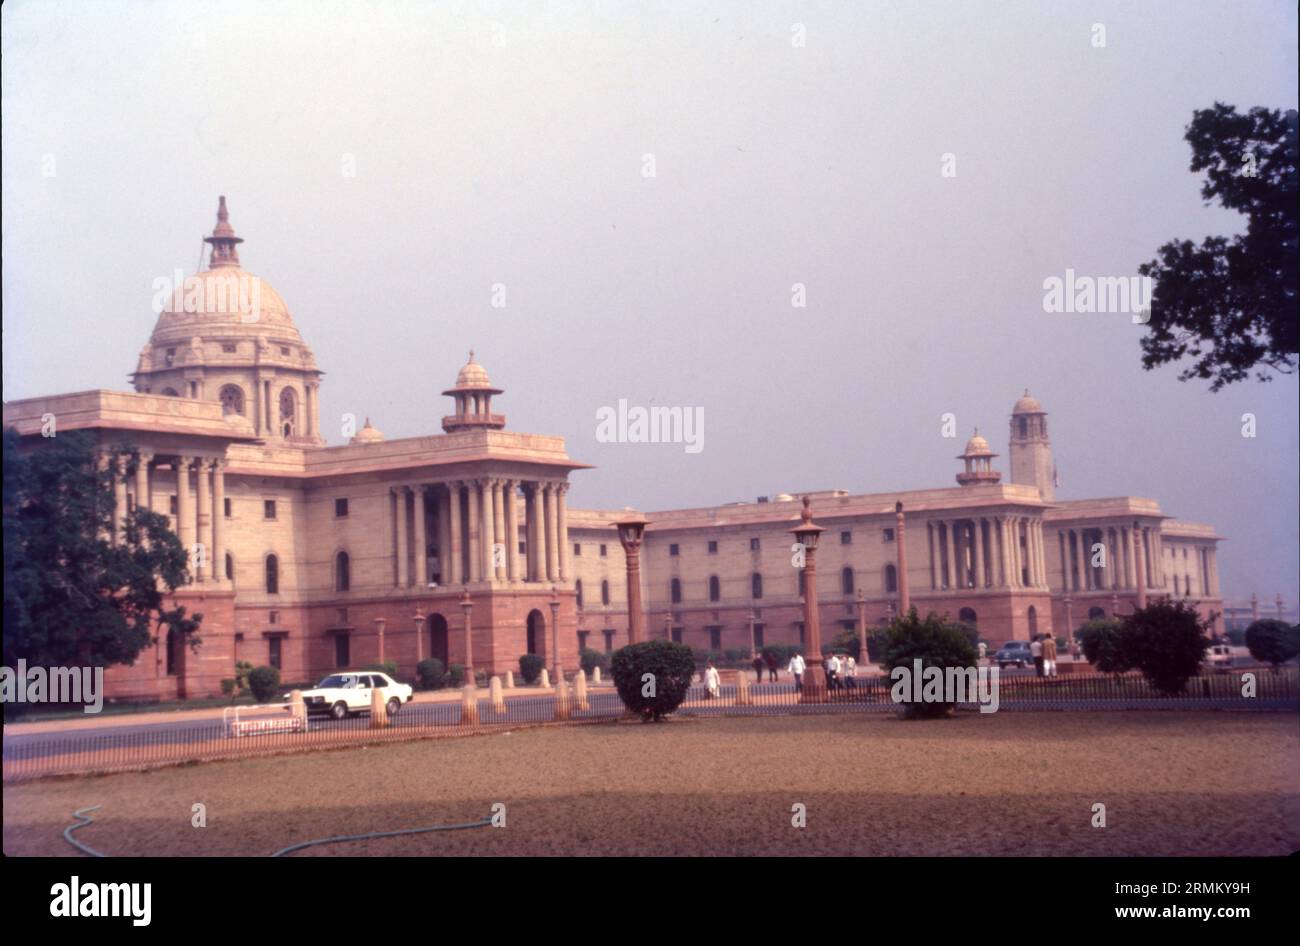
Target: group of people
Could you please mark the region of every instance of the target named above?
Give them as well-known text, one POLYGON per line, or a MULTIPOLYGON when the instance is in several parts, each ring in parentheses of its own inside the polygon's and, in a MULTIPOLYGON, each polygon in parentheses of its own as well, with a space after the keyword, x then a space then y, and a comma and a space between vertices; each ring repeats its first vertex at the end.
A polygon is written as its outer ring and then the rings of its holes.
POLYGON ((1058 649, 1054 638, 1050 634, 1034 635, 1030 645, 1030 651, 1034 660, 1037 676, 1044 677, 1057 677, 1057 665, 1058 649))
MULTIPOLYGON (((856 659, 850 654, 832 654, 824 661, 823 666, 828 691, 851 688, 856 690, 856 659)), ((803 677, 806 670, 806 663, 802 655, 795 653, 792 657, 787 668, 794 678, 796 691, 803 692, 803 677)))

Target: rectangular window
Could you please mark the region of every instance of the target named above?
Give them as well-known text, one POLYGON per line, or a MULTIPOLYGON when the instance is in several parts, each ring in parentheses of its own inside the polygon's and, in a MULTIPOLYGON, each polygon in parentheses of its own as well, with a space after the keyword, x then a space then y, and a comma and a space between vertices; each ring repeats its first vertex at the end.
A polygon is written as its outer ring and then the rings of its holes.
POLYGON ((708 550, 709 554, 716 554, 718 550, 718 544, 716 540, 708 542, 708 550))
POLYGON ((605 652, 608 653, 612 652, 613 646, 614 631, 611 629, 607 629, 603 631, 605 643, 605 652))
POLYGON ((268 664, 278 670, 282 668, 282 638, 279 636, 273 636, 268 639, 268 664))
POLYGON ((670 557, 675 557, 679 555, 679 548, 678 544, 670 544, 669 549, 669 553, 670 557))
POLYGON ((674 626, 672 629, 672 640, 676 643, 682 643, 683 637, 683 628, 680 626, 674 626))
POLYGON ((264 519, 273 520, 277 518, 276 511, 276 500, 264 500, 264 519))
POLYGON ((717 651, 721 649, 721 627, 717 626, 708 627, 710 643, 710 649, 717 651))
POLYGON ((750 539, 750 547, 751 551, 756 551, 760 550, 760 540, 757 536, 750 539))
POLYGON ((284 356, 288 356, 292 353, 289 347, 281 346, 280 353, 284 356))
POLYGON ((223 353, 236 353, 237 349, 236 345, 232 343, 223 343, 223 353))
POLYGON ((225 518, 232 518, 232 499, 227 497, 223 499, 223 512, 225 518))
POLYGON ((754 639, 755 649, 761 649, 764 645, 764 632, 765 626, 757 622, 754 626, 754 639))
POLYGON ((520 555, 526 555, 526 543, 523 539, 519 542, 518 553, 520 555))
POLYGON ((607 557, 607 548, 606 544, 600 544, 599 549, 599 553, 600 557, 607 557))
POLYGON ((271 626, 276 626, 279 622, 279 612, 274 610, 269 612, 268 621, 271 626))
POLYGON ((580 652, 587 650, 587 643, 589 635, 589 632, 585 631, 577 631, 580 652))
POLYGON ((895 541, 895 530, 892 528, 886 528, 883 530, 884 534, 884 542, 888 543, 895 541))
POLYGON ((348 618, 348 608, 338 608, 336 611, 336 621, 341 626, 347 624, 348 618))
POLYGON ((573 549, 573 553, 575 557, 580 557, 582 547, 580 543, 574 543, 573 549))
POLYGON ((350 662, 350 639, 348 634, 343 633, 335 634, 335 664, 337 668, 346 668, 350 662))
POLYGON ((851 531, 841 531, 840 536, 840 541, 842 545, 849 545, 852 541, 852 535, 851 531))
POLYGON ((169 512, 172 517, 178 516, 178 497, 174 495, 169 496, 169 512))
POLYGON ((348 498, 335 498, 335 518, 346 518, 349 514, 348 498))

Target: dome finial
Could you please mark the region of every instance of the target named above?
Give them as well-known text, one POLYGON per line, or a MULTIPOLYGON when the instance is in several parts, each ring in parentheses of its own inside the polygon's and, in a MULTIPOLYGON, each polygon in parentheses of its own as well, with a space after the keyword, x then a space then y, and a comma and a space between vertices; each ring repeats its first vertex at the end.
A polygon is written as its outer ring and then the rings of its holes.
POLYGON ((238 268, 240 263, 237 251, 237 244, 242 243, 243 239, 237 236, 229 222, 229 217, 225 196, 221 195, 219 199, 217 218, 217 224, 212 234, 203 240, 212 246, 209 264, 209 268, 231 267, 238 268))
POLYGON ((475 353, 473 349, 469 349, 469 358, 468 363, 474 363, 475 353))

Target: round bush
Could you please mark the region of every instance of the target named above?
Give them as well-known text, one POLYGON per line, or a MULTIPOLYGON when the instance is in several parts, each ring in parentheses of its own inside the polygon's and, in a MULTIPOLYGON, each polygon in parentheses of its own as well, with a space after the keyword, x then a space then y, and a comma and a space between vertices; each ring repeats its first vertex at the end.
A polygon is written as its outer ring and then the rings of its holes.
POLYGON ((435 658, 426 658, 417 664, 417 675, 421 689, 439 689, 445 684, 445 670, 441 661, 435 658))
POLYGON ((1098 618, 1086 622, 1077 632, 1078 641, 1088 662, 1101 672, 1115 674, 1122 673, 1132 668, 1121 649, 1120 633, 1122 626, 1122 621, 1112 618, 1098 618))
POLYGON ((589 649, 582 649, 580 656, 580 665, 589 676, 597 666, 606 674, 609 668, 610 659, 609 655, 601 652, 589 649))
POLYGON ((1278 619, 1261 619, 1252 623, 1245 631, 1245 642, 1252 656, 1257 660, 1275 666, 1296 656, 1300 643, 1300 625, 1292 626, 1278 619))
POLYGON ((453 688, 459 688, 463 686, 465 682, 465 669, 464 665, 451 663, 447 677, 448 685, 453 688))
POLYGON ((248 683, 257 703, 268 703, 276 697, 280 682, 280 673, 276 668, 268 666, 258 666, 249 672, 248 683))
MULTIPOLYGON (((977 667, 978 652, 968 627, 947 621, 932 612, 922 621, 913 607, 906 616, 898 617, 875 635, 878 645, 880 666, 892 675, 894 668, 905 668, 909 674, 914 673, 915 661, 919 659, 923 670, 932 667, 943 669, 977 667)), ((908 718, 933 718, 951 715, 956 706, 952 702, 915 702, 904 698, 898 701, 908 718)))
POLYGON ((534 654, 524 654, 519 657, 520 674, 526 684, 535 684, 539 678, 544 665, 541 656, 534 654))
POLYGON ((663 640, 653 640, 624 647, 614 653, 611 662, 611 672, 620 698, 627 709, 641 718, 643 722, 658 721, 676 709, 684 699, 695 672, 695 659, 690 646, 663 640))
POLYGON ((1181 694, 1188 679, 1199 673, 1209 641, 1208 634, 1210 623, 1202 619, 1195 607, 1185 602, 1162 598, 1125 618, 1120 633, 1120 651, 1126 661, 1141 672, 1154 689, 1167 694, 1181 694))

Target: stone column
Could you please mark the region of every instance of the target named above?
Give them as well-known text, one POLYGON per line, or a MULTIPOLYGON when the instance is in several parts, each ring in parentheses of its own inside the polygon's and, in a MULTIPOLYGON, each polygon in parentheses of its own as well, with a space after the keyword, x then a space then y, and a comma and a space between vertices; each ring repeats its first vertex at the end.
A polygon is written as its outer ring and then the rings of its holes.
POLYGON ((126 519, 128 511, 127 494, 124 466, 124 457, 115 457, 110 459, 114 496, 114 507, 112 519, 112 544, 117 545, 122 544, 124 538, 126 519))
POLYGON ((529 579, 535 581, 543 580, 545 558, 544 553, 545 538, 542 490, 542 484, 538 482, 533 484, 528 522, 529 579))
POLYGON ((467 526, 469 558, 469 581, 477 582, 483 578, 482 545, 482 516, 479 499, 479 487, 477 479, 465 482, 468 493, 468 521, 467 526))
POLYGON ((559 576, 558 555, 558 533, 556 503, 557 495, 556 483, 547 483, 544 493, 547 555, 546 560, 546 577, 548 581, 557 581, 559 576))
POLYGON ((494 528, 494 542, 503 546, 503 550, 506 554, 497 562, 494 550, 494 574, 497 580, 506 580, 508 576, 508 541, 505 526, 505 512, 504 507, 506 482, 501 479, 492 480, 492 501, 494 528))
POLYGON ((175 464, 177 492, 177 534, 187 557, 187 567, 192 566, 193 547, 195 540, 193 512, 191 508, 189 476, 189 469, 192 461, 191 457, 178 457, 175 464))
POLYGON ((976 589, 982 589, 986 587, 986 580, 984 558, 983 519, 977 517, 974 521, 975 549, 976 589))
POLYGON ((996 533, 996 544, 998 569, 997 586, 1001 588, 1009 587, 1008 579, 1009 573, 1007 558, 1007 545, 1005 523, 1005 517, 999 516, 992 520, 992 531, 996 533))
POLYGON ((1043 558, 1040 531, 1040 521, 1035 518, 1029 520, 1029 534, 1031 538, 1030 549, 1031 573, 1031 584, 1035 587, 1040 588, 1044 585, 1042 564, 1043 558))
POLYGON ((955 528, 957 520, 945 520, 945 551, 949 566, 949 590, 961 587, 961 583, 957 571, 956 542, 955 528))
MULTIPOLYGON (((898 590, 900 606, 900 616, 905 617, 910 609, 910 596, 906 550, 906 540, 905 517, 902 503, 898 502, 895 509, 896 521, 896 565, 898 576, 898 590)), ((865 650, 862 657, 865 661, 865 650)))
POLYGON ((521 578, 518 557, 518 536, 517 481, 510 479, 505 481, 503 496, 507 547, 506 551, 507 569, 508 577, 511 582, 517 582, 521 578))
POLYGON ((556 484, 557 523, 559 566, 559 580, 563 583, 568 583, 570 576, 570 563, 569 558, 571 550, 567 528, 567 503, 566 496, 569 486, 568 482, 556 484))
POLYGON ((481 579, 489 582, 494 578, 493 555, 493 547, 496 541, 491 480, 486 478, 478 481, 477 487, 480 493, 481 539, 480 543, 481 579))
POLYGON ((414 495, 414 583, 417 590, 426 588, 429 580, 428 569, 426 510, 425 485, 417 484, 413 487, 414 495))
POLYGON ((213 489, 212 512, 212 565, 214 578, 218 581, 227 581, 225 569, 224 522, 225 515, 224 474, 225 460, 217 459, 212 462, 213 489))
POLYGON ((463 582, 462 566, 461 493, 461 482, 454 481, 447 484, 448 490, 448 536, 449 542, 446 583, 452 585, 463 582))
POLYGON ((214 574, 211 558, 211 538, 212 520, 211 493, 209 483, 211 464, 209 460, 201 458, 196 461, 197 494, 196 511, 197 541, 200 548, 200 555, 196 576, 199 581, 209 581, 214 574))
POLYGON ((404 589, 409 586, 410 580, 408 557, 407 498, 408 486, 398 486, 393 488, 395 516, 397 568, 397 587, 404 589))
POLYGON ((1135 572, 1137 576, 1136 593, 1136 600, 1137 608, 1144 608, 1146 604, 1146 581, 1142 530, 1140 524, 1135 521, 1133 531, 1135 572))
POLYGON ((138 455, 135 476, 136 509, 152 510, 150 490, 150 465, 155 457, 152 452, 141 451, 138 455))

